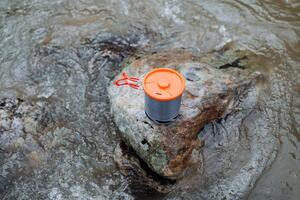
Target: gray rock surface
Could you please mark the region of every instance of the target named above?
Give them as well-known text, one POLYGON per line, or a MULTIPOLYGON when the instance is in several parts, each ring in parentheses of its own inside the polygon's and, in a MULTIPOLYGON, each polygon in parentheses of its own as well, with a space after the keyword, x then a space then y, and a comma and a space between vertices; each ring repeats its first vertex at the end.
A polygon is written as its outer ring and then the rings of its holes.
MULTIPOLYGON (((278 131, 277 126, 271 125, 273 131, 270 132, 270 124, 265 121, 271 115, 260 110, 256 103, 257 91, 254 86, 256 74, 249 73, 253 65, 247 61, 254 62, 249 55, 246 60, 243 52, 218 52, 199 57, 183 52, 173 52, 139 56, 143 59, 129 58, 122 66, 131 65, 139 70, 145 58, 153 66, 165 66, 176 67, 169 63, 201 63, 212 67, 228 75, 241 73, 241 82, 237 83, 234 104, 229 104, 223 116, 206 124, 195 140, 201 145, 193 150, 188 167, 176 181, 165 179, 146 168, 147 163, 133 153, 118 147, 118 131, 110 112, 109 95, 105 87, 111 86, 111 80, 119 74, 122 69, 118 63, 129 55, 132 57, 132 45, 125 40, 107 35, 102 35, 94 40, 87 40, 82 45, 66 48, 59 46, 48 46, 35 49, 32 64, 26 73, 26 82, 19 84, 19 90, 7 89, 1 92, 0 109, 0 145, 0 199, 65 199, 69 198, 98 199, 134 199, 131 195, 135 189, 136 195, 146 195, 153 192, 147 186, 157 191, 169 194, 164 197, 168 199, 222 199, 240 199, 246 196, 262 173, 270 164, 275 156, 279 141, 274 137, 278 131), (133 187, 127 187, 132 183, 127 181, 127 177, 133 177, 133 187), (114 165, 114 158, 120 170, 114 165), (245 70, 238 69, 247 66, 245 70), (242 85, 248 81, 249 85, 242 85), (114 148, 116 153, 113 159, 114 148)), ((130 90, 126 88, 120 88, 114 91, 127 90, 131 94, 135 92, 143 96, 142 91, 130 90)), ((187 77, 191 80, 197 81, 197 77, 192 73, 186 73, 187 77)), ((158 126, 146 118, 148 124, 154 127, 158 126)), ((157 194, 158 199, 165 195, 157 194)), ((190 95, 185 92, 185 99, 190 95)), ((22 67, 20 74, 24 74, 22 67)), ((123 107, 128 105, 123 102, 123 107)), ((260 107, 266 108, 267 104, 260 107)))
POLYGON ((253 89, 260 75, 259 73, 253 72, 250 69, 244 70, 249 62, 249 52, 232 51, 216 52, 200 57, 196 57, 191 54, 181 51, 174 51, 151 54, 137 59, 130 59, 126 61, 127 66, 122 70, 130 76, 138 77, 142 79, 145 74, 155 67, 167 67, 175 69, 181 73, 186 79, 186 89, 183 95, 181 108, 179 116, 173 123, 167 124, 158 124, 148 119, 144 112, 144 93, 142 89, 135 90, 129 87, 117 87, 112 84, 108 90, 111 103, 111 109, 115 122, 121 133, 123 140, 134 149, 138 156, 144 160, 153 171, 163 177, 170 179, 177 179, 185 175, 191 166, 200 165, 201 159, 198 153, 202 146, 202 141, 196 137, 206 124, 214 120, 223 118, 235 109, 240 100, 240 96, 246 94, 248 90, 253 89))
POLYGON ((123 38, 109 33, 100 33, 93 38, 86 38, 79 44, 71 46, 49 45, 42 46, 38 45, 26 52, 33 53, 24 60, 29 59, 26 66, 16 64, 17 71, 12 71, 1 67, 0 72, 0 189, 0 199, 6 200, 19 199, 132 199, 127 189, 126 183, 116 166, 113 158, 116 141, 115 127, 110 114, 110 106, 106 88, 110 82, 120 71, 119 62, 134 50, 134 44, 123 38), (23 78, 11 78, 17 73, 23 78))
MULTIPOLYGON (((279 145, 275 136, 278 131, 276 114, 261 111, 256 103, 258 90, 254 86, 256 74, 251 75, 252 64, 248 62, 257 63, 242 52, 217 52, 198 57, 182 52, 157 53, 152 55, 140 55, 141 59, 133 58, 135 45, 126 40, 106 34, 102 34, 94 39, 86 39, 81 45, 68 47, 56 46, 36 47, 28 70, 20 69, 20 73, 27 77, 24 82, 18 83, 18 91, 12 85, 1 92, 0 107, 0 199, 66 199, 70 198, 95 199, 135 199, 131 195, 134 188, 127 186, 135 185, 137 195, 147 195, 155 190, 168 194, 155 196, 168 199, 224 199, 240 199, 248 194, 264 170, 272 163, 279 145), (174 180, 168 180, 149 170, 149 165, 133 152, 127 151, 130 145, 123 149, 118 147, 118 131, 110 112, 109 95, 106 88, 111 85, 111 80, 123 70, 118 63, 128 56, 132 57, 122 64, 135 67, 137 71, 127 71, 132 75, 141 73, 138 68, 142 66, 145 59, 153 66, 167 66, 184 69, 170 63, 201 63, 223 76, 237 75, 236 80, 234 99, 221 117, 206 124, 194 140, 198 143, 190 157, 188 168, 184 169, 182 174, 174 180), (242 80, 249 74, 249 85, 242 80), (272 119, 272 125, 266 123, 266 119, 272 119), (133 181, 128 182, 127 177, 133 177, 133 181), (117 161, 120 171, 115 165, 114 160, 117 161), (114 149, 116 153, 113 158, 114 149)), ((143 92, 124 88, 120 88, 111 92, 120 94, 120 90, 137 93, 138 99, 143 92)), ((197 76, 188 71, 185 75, 192 81, 199 81, 197 76)), ((147 127, 158 126, 146 118, 147 127)), ((184 93, 186 100, 191 95, 184 93)), ((124 98, 125 101, 132 101, 132 98, 124 98)), ((122 120, 131 118, 125 115, 122 120)), ((268 105, 261 105, 263 109, 268 105)), ((122 132, 124 142, 126 140, 122 132)))

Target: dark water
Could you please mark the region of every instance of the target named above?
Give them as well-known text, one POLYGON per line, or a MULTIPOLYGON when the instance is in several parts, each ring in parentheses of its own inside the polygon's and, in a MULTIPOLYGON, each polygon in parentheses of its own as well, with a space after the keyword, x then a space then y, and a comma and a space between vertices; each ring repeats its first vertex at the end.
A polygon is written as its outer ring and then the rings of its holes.
MULTIPOLYGON (((300 184, 300 153, 299 149, 300 135, 300 58, 300 2, 296 0, 259 1, 255 0, 221 1, 140 0, 109 1, 99 0, 65 1, 61 0, 41 1, 1 0, 0 6, 0 98, 19 98, 33 104, 29 106, 21 102, 14 103, 23 115, 21 119, 30 124, 28 120, 35 119, 31 113, 42 113, 48 120, 38 134, 27 134, 26 130, 34 129, 34 123, 23 128, 14 117, 10 126, 0 136, 1 151, 0 172, 0 199, 133 199, 126 182, 115 166, 113 159, 113 151, 116 144, 116 131, 109 113, 109 103, 106 93, 106 87, 110 81, 120 70, 116 62, 133 53, 150 50, 165 50, 175 48, 184 48, 195 53, 204 53, 219 49, 229 43, 233 43, 237 49, 248 50, 260 55, 258 70, 267 77, 259 96, 259 103, 263 109, 261 119, 249 119, 249 126, 245 125, 247 131, 262 135, 266 138, 274 138, 271 142, 258 139, 252 149, 257 148, 259 155, 269 159, 262 160, 269 166, 255 182, 248 184, 254 188, 242 196, 247 199, 298 199, 300 184), (111 33, 120 39, 114 39, 120 47, 116 59, 103 59, 102 47, 109 44, 98 45, 112 37, 111 33), (11 150, 10 144, 19 144, 11 150)), ((200 199, 204 188, 170 194, 167 198, 200 199)), ((224 168, 224 176, 235 177, 242 171, 224 168)), ((238 158, 244 155, 239 152, 230 152, 228 156, 238 158)), ((0 113, 1 119, 15 111, 0 113)), ((250 144, 247 139, 241 140, 240 145, 250 144)), ((7 122, 2 120, 0 125, 4 127, 7 122)), ((232 184, 233 188, 243 187, 232 184)), ((227 183, 235 183, 231 179, 227 183)))

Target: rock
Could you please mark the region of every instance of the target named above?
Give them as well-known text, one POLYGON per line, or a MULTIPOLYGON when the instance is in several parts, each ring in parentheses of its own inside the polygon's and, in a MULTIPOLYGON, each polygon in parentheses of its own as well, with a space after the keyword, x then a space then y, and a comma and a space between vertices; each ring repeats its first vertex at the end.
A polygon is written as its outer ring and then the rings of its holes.
POLYGON ((181 51, 168 52, 156 53, 136 59, 128 59, 126 63, 128 65, 122 70, 130 76, 138 77, 142 79, 146 73, 156 67, 166 67, 175 69, 181 73, 186 79, 186 89, 183 95, 180 113, 176 120, 172 123, 168 124, 158 124, 152 121, 145 115, 144 108, 144 93, 142 89, 136 90, 129 87, 116 87, 112 83, 108 90, 111 106, 111 110, 116 124, 120 131, 121 136, 128 146, 132 147, 136 153, 148 166, 152 170, 159 175, 168 179, 176 180, 185 175, 189 168, 201 160, 193 155, 201 149, 202 141, 196 138, 205 124, 221 118, 232 112, 239 101, 239 96, 247 92, 247 90, 254 87, 256 82, 261 75, 256 72, 251 72, 248 65, 248 52, 236 51, 215 52, 201 57, 197 57, 189 53, 181 51))
POLYGON ((110 105, 106 90, 107 85, 120 71, 119 63, 136 49, 136 45, 129 40, 110 33, 100 33, 93 38, 85 40, 80 44, 70 46, 48 45, 38 45, 32 49, 32 54, 26 63, 30 63, 28 72, 23 65, 18 72, 23 75, 19 83, 10 85, 11 73, 1 82, 9 82, 2 89, 0 100, 0 199, 55 199, 59 198, 105 199, 123 199, 129 195, 124 192, 127 185, 115 166, 113 155, 116 142, 114 133, 116 129, 110 115, 110 105))
POLYGON ((41 163, 41 159, 39 157, 38 153, 35 151, 33 151, 27 155, 27 157, 29 164, 30 167, 37 168, 41 163))
POLYGON ((5 98, 0 100, 0 173, 1 171, 0 180, 0 193, 1 198, 10 193, 10 189, 19 177, 25 174, 29 174, 33 169, 37 168, 42 164, 44 151, 43 147, 41 144, 39 136, 45 127, 44 120, 49 114, 47 110, 46 103, 43 103, 39 106, 23 100, 18 98, 5 98))
POLYGON ((175 186, 175 181, 170 181, 172 180, 162 178, 154 172, 150 170, 144 162, 139 157, 135 155, 135 153, 132 148, 124 144, 124 142, 120 142, 115 149, 115 154, 114 158, 120 169, 123 175, 129 178, 129 181, 132 191, 137 190, 142 190, 146 192, 154 192, 153 189, 161 193, 167 193, 173 190, 175 186))

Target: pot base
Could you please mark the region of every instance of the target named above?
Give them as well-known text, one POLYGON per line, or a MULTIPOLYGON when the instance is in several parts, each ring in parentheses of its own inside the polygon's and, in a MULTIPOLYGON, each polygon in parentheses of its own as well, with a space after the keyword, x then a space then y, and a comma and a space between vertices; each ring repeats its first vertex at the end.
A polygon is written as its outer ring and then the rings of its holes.
POLYGON ((150 117, 152 116, 148 115, 146 111, 145 112, 146 116, 152 121, 159 124, 169 124, 175 121, 176 119, 179 115, 179 114, 175 117, 171 119, 166 121, 162 121, 156 120, 150 117))

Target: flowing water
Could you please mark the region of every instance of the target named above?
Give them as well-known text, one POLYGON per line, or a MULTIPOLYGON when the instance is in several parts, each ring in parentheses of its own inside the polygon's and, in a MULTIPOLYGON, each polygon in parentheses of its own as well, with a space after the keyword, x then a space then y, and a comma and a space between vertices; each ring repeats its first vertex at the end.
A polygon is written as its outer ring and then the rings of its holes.
MULTIPOLYGON (((268 169, 262 170, 261 177, 249 185, 253 188, 245 194, 236 196, 248 199, 298 199, 300 192, 300 132, 300 4, 299 0, 205 0, 201 1, 193 0, 182 1, 178 0, 120 0, 54 0, 50 1, 34 0, 0 0, 0 105, 5 111, 0 112, 0 199, 135 199, 134 195, 130 193, 127 182, 115 166, 113 154, 118 138, 110 113, 109 101, 105 90, 110 82, 120 71, 118 63, 126 56, 144 51, 155 51, 182 48, 195 53, 204 53, 220 49, 227 44, 234 44, 236 49, 249 50, 260 56, 257 62, 261 67, 256 68, 267 77, 258 99, 264 115, 242 130, 277 138, 275 143, 265 145, 270 151, 259 151, 267 153, 263 157, 269 158, 268 169), (117 54, 105 56, 100 50, 113 44, 118 44, 117 54), (29 133, 38 117, 34 117, 32 113, 37 113, 44 125, 38 128, 38 134, 29 133), (5 115, 15 115, 19 112, 22 116, 9 119, 9 126, 5 126, 5 115), (23 126, 19 119, 26 120, 23 126)), ((188 191, 176 191, 168 195, 149 196, 149 199, 159 198, 205 199, 205 190, 197 187, 188 191)), ((224 168, 224 176, 241 172, 224 168)), ((236 160, 243 156, 243 152, 234 152, 236 160)), ((258 145, 252 148, 260 148, 264 140, 257 140, 258 145)), ((230 186, 239 189, 239 184, 230 186)), ((213 167, 207 171, 213 173, 213 167)))

